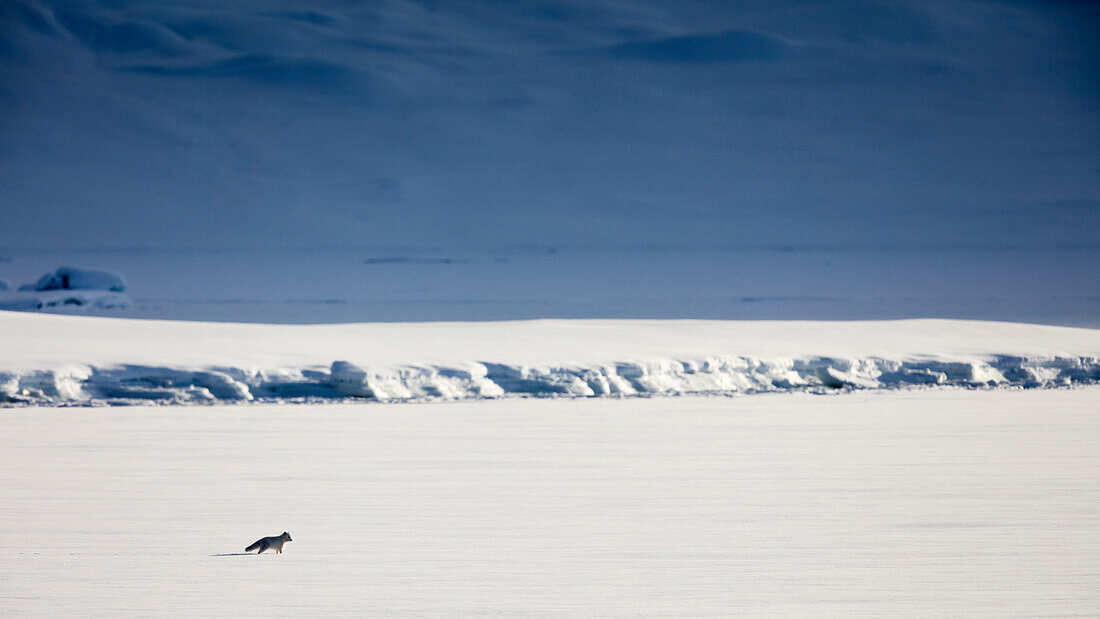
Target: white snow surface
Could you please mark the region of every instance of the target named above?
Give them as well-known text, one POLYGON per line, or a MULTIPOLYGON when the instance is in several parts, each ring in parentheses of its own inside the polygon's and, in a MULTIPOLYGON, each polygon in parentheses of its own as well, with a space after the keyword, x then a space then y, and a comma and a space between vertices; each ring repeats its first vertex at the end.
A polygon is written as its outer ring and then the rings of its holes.
POLYGON ((1052 386, 1100 382, 1100 330, 961 320, 915 320, 875 322, 635 320, 549 320, 506 322, 271 325, 153 321, 0 312, 0 399, 8 403, 209 403, 217 401, 366 398, 376 400, 457 399, 528 395, 581 396, 716 393, 907 387, 918 385, 999 386, 1052 386))
POLYGON ((253 406, 9 409, 0 416, 0 575, 0 616, 16 616, 635 617, 1049 617, 1094 616, 1100 605, 1100 484, 1100 387, 1061 390, 860 392, 831 397, 787 393, 760 397, 473 401, 401 405, 253 406), (245 555, 248 543, 286 530, 294 537, 282 554, 245 555))

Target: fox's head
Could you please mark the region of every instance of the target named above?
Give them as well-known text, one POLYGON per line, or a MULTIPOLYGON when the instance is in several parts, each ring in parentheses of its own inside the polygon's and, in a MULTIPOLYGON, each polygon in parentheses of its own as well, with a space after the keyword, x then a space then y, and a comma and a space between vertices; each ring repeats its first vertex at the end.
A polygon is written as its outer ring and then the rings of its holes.
POLYGON ((289 533, 284 531, 284 532, 281 537, 285 539, 285 541, 293 541, 289 533))

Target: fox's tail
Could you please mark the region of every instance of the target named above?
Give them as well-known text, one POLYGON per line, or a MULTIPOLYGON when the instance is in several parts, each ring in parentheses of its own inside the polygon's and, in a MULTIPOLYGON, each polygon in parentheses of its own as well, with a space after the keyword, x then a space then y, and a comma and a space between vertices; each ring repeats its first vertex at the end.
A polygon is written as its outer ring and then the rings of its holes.
POLYGON ((257 541, 245 549, 245 552, 249 552, 253 550, 255 550, 261 547, 261 541, 257 541))

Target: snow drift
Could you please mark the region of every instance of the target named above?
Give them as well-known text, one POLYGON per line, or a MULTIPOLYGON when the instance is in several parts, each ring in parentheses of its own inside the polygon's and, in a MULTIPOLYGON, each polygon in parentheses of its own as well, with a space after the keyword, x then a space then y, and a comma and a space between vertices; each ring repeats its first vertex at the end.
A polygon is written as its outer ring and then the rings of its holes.
POLYGON ((152 321, 25 314, 0 312, 0 399, 6 403, 63 404, 193 403, 300 400, 364 399, 377 401, 486 398, 513 396, 606 396, 753 393, 796 390, 889 389, 936 385, 1046 387, 1100 382, 1100 330, 955 320, 914 320, 885 322, 566 320, 478 323, 414 323, 293 326, 152 321))

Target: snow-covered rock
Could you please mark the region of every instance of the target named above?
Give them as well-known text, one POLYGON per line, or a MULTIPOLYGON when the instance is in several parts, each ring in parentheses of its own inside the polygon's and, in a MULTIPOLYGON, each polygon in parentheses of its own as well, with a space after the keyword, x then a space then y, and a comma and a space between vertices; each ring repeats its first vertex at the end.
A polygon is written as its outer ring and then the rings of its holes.
POLYGON ((109 310, 125 310, 133 308, 133 301, 123 292, 126 287, 125 279, 115 271, 62 267, 53 272, 45 274, 35 283, 22 285, 18 290, 11 290, 0 279, 0 310, 19 311, 47 311, 69 313, 109 310))
POLYGON ((103 290, 117 292, 125 292, 126 282, 119 273, 108 270, 99 270, 69 267, 61 267, 54 272, 43 275, 37 282, 20 286, 19 291, 81 290, 103 290))

